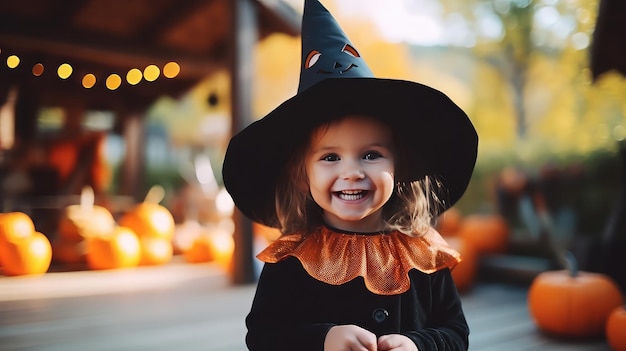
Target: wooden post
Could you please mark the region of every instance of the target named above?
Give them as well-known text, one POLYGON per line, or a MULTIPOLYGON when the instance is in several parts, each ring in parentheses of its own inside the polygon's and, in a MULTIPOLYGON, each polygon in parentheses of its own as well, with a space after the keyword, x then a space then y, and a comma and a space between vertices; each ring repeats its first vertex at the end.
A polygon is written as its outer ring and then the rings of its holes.
MULTIPOLYGON (((231 74, 232 134, 237 133, 252 122, 252 88, 251 83, 254 79, 253 56, 254 50, 258 40, 257 17, 254 0, 231 0, 232 6, 232 32, 233 34, 231 60, 231 74)), ((256 275, 254 269, 252 222, 239 211, 235 210, 234 218, 235 224, 235 230, 234 235, 235 245, 232 274, 232 283, 237 284, 248 284, 256 281, 256 275)))
POLYGON ((144 196, 140 180, 143 176, 145 167, 144 142, 144 118, 137 112, 130 112, 124 111, 126 115, 120 116, 123 121, 123 136, 125 148, 125 156, 123 162, 123 167, 121 183, 121 193, 125 195, 133 197, 137 201, 141 200, 144 196))

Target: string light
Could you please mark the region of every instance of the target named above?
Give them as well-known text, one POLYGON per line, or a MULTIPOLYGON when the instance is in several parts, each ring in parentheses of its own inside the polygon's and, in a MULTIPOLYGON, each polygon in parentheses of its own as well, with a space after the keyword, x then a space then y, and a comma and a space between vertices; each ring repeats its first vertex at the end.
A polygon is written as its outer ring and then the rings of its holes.
POLYGON ((155 65, 148 65, 144 70, 144 77, 147 81, 151 82, 154 81, 159 77, 160 73, 160 69, 155 65))
POLYGON ((116 90, 121 85, 122 81, 121 77, 116 74, 112 74, 107 77, 106 82, 106 87, 110 90, 116 90))
POLYGON ((12 69, 16 68, 19 65, 20 61, 19 57, 15 55, 11 55, 7 58, 6 62, 8 67, 12 69))
POLYGON ((73 70, 72 66, 67 63, 63 63, 65 64, 62 64, 58 67, 57 72, 58 76, 62 79, 66 79, 70 77, 73 72, 73 70))
POLYGON ((87 89, 89 89, 93 87, 96 83, 96 78, 94 74, 89 73, 84 76, 82 80, 82 86, 87 89))
POLYGON ((42 75, 44 71, 44 67, 42 63, 36 63, 32 68, 32 74, 37 77, 41 76, 42 75))
POLYGON ((180 66, 175 62, 169 62, 164 65, 163 70, 163 75, 167 78, 173 78, 177 76, 180 72, 180 66))
POLYGON ((134 85, 138 84, 141 80, 143 77, 142 73, 139 69, 135 68, 129 70, 126 76, 126 79, 129 84, 134 85))
MULTIPOLYGON (((180 65, 177 62, 171 61, 163 65, 162 69, 158 66, 154 64, 150 64, 143 69, 133 68, 126 73, 126 82, 131 85, 136 85, 140 83, 142 79, 152 82, 158 79, 162 73, 165 78, 171 79, 177 77, 181 71, 180 65)), ((61 79, 66 80, 73 74, 74 69, 70 63, 63 63, 57 67, 57 76, 61 79)), ((113 73, 108 76, 105 81, 106 87, 110 90, 115 90, 119 88, 124 80, 117 74, 113 73)), ((98 79, 94 74, 88 73, 83 76, 81 80, 82 86, 87 89, 94 87, 98 79)), ((22 61, 18 55, 13 54, 6 58, 6 65, 12 69, 16 69, 22 61)), ((37 62, 31 68, 32 76, 39 77, 44 75, 45 67, 43 62, 37 62)))

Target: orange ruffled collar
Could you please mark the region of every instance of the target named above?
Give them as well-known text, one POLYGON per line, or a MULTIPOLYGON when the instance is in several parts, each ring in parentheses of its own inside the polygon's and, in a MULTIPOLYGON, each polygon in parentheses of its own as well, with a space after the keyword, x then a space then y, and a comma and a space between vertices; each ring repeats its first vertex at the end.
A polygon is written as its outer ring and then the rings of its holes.
POLYGON ((428 274, 447 267, 452 268, 461 261, 460 254, 449 246, 437 231, 431 228, 424 236, 412 237, 396 231, 382 234, 350 234, 338 232, 324 227, 314 233, 306 236, 295 234, 282 236, 257 255, 260 260, 269 263, 275 263, 289 256, 297 257, 310 276, 323 282, 334 285, 344 284, 359 276, 363 277, 368 290, 378 295, 394 295, 407 291, 410 287, 408 272, 413 268, 428 274))

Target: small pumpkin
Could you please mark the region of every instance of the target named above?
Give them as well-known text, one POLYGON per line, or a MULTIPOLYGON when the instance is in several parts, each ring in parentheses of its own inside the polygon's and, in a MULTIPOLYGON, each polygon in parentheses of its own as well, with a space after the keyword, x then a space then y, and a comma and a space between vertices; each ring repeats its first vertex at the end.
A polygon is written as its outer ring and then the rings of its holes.
POLYGON ((67 206, 59 219, 58 230, 59 237, 68 242, 73 242, 78 243, 87 237, 91 236, 106 235, 112 232, 115 227, 115 219, 109 210, 102 206, 95 205, 95 198, 93 189, 87 185, 81 190, 80 204, 67 206))
POLYGON ((592 337, 598 337, 604 335, 607 318, 612 311, 623 303, 622 295, 616 283, 609 276, 599 273, 578 271, 577 263, 573 255, 569 254, 567 258, 568 269, 564 270, 542 272, 534 278, 529 288, 528 297, 528 305, 531 316, 539 329, 558 336, 583 338, 592 337))
POLYGON ((119 226, 106 236, 97 236, 87 239, 86 244, 86 252, 85 256, 87 264, 90 269, 96 270, 115 269, 135 267, 139 264, 141 250, 139 240, 134 232, 127 228, 119 226))
POLYGON ((172 214, 167 208, 159 204, 162 200, 164 196, 164 189, 159 186, 155 186, 150 189, 143 202, 138 204, 133 208, 122 216, 119 221, 119 225, 127 227, 134 231, 140 238, 146 237, 155 238, 160 238, 169 240, 173 239, 175 228, 175 222, 172 214))
POLYGON ((187 261, 191 263, 208 262, 214 262, 224 269, 229 271, 231 264, 234 251, 234 240, 233 235, 226 230, 219 227, 207 228, 199 235, 194 239, 192 245, 184 251, 183 255, 187 261))
POLYGON ((210 239, 207 235, 199 235, 193 239, 191 244, 183 250, 183 256, 186 261, 190 263, 201 263, 210 262, 215 259, 213 245, 210 239))
POLYGON ((626 306, 622 305, 614 309, 609 316, 607 320, 605 333, 608 342, 612 349, 616 351, 626 351, 626 306))
POLYGON ((53 261, 64 264, 80 264, 85 262, 85 251, 87 239, 84 239, 79 241, 69 240, 63 237, 59 237, 51 242, 52 247, 53 261))
POLYGON ((5 213, 0 216, 0 245, 17 240, 21 238, 25 238, 31 235, 35 232, 35 226, 30 216, 22 212, 8 212, 10 213, 5 213))
POLYGON ((24 237, 14 238, 13 240, 5 242, 2 247, 2 254, 4 263, 3 267, 4 273, 11 276, 26 275, 41 275, 47 272, 51 264, 52 254, 50 242, 48 238, 40 232, 33 231, 30 235, 24 237))
POLYGON ((462 237, 472 244, 475 249, 480 253, 501 253, 505 252, 508 246, 509 236, 509 226, 505 218, 497 214, 472 214, 465 217, 461 222, 457 235, 462 237))
POLYGON ((462 261, 452 269, 452 276, 459 292, 463 293, 471 289, 475 281, 478 268, 478 255, 476 249, 467 241, 463 238, 456 236, 452 236, 445 239, 451 247, 461 254, 462 261))
POLYGON ((167 238, 143 236, 144 237, 139 237, 140 247, 141 247, 140 254, 140 260, 139 265, 145 266, 150 265, 161 265, 172 261, 174 248, 171 240, 167 238))
POLYGON ((30 216, 22 212, 9 212, 0 214, 0 266, 4 265, 3 261, 5 260, 3 252, 4 248, 11 242, 30 236, 35 230, 34 224, 30 216))
POLYGON ((201 235, 204 230, 204 228, 198 221, 194 220, 187 220, 182 223, 176 226, 174 235, 173 239, 174 255, 184 253, 188 248, 192 246, 193 242, 197 237, 201 235))

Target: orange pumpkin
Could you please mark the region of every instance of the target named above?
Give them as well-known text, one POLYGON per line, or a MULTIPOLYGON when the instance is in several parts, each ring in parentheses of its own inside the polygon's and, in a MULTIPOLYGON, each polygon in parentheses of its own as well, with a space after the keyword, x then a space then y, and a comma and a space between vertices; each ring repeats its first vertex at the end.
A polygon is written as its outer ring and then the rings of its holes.
POLYGON ((0 218, 0 245, 30 236, 35 232, 35 226, 30 216, 22 212, 10 212, 8 213, 4 213, 0 218))
POLYGON ((214 260, 221 268, 230 272, 235 245, 233 234, 225 230, 219 228, 215 228, 209 232, 209 236, 212 246, 213 250, 214 260))
POLYGON ((87 186, 82 189, 80 204, 67 206, 64 211, 59 220, 58 229, 58 234, 61 239, 71 242, 80 242, 85 238, 90 236, 107 235, 113 231, 115 227, 115 220, 109 209, 94 204, 94 193, 91 187, 87 186))
POLYGON ((460 211, 454 207, 448 209, 437 218, 437 222, 435 228, 441 235, 446 236, 456 235, 460 228, 462 219, 462 215, 460 211))
POLYGON ((213 245, 210 239, 207 235, 199 235, 194 239, 189 247, 183 250, 183 256, 186 261, 190 263, 201 263, 210 262, 215 259, 213 245))
POLYGON ((52 247, 53 261, 64 264, 80 264, 85 262, 85 255, 86 239, 78 241, 69 240, 62 237, 59 237, 51 243, 52 247))
POLYGON ((145 236, 139 238, 141 250, 139 265, 161 265, 170 262, 173 256, 173 245, 170 239, 159 237, 151 237, 145 236))
POLYGON ((609 316, 606 324, 606 328, 605 332, 607 340, 612 349, 616 351, 626 351, 626 306, 622 305, 614 309, 609 316))
POLYGON ((480 253, 501 253, 505 252, 508 246, 509 234, 509 227, 508 223, 502 216, 495 214, 472 214, 464 218, 461 222, 457 235, 462 237, 472 244, 475 249, 480 253))
POLYGON ((225 270, 229 270, 232 262, 232 258, 234 251, 234 239, 231 233, 220 228, 209 228, 195 238, 192 243, 183 253, 185 259, 190 263, 209 262, 215 262, 225 270))
POLYGON ((561 336, 582 338, 591 337, 596 337, 604 335, 607 318, 612 311, 623 303, 622 295, 616 283, 609 277, 601 273, 579 272, 574 259, 570 257, 568 261, 570 266, 568 270, 548 271, 541 273, 533 279, 528 294, 528 304, 531 315, 538 328, 546 332, 561 336))
POLYGON ((140 238, 144 237, 157 238, 172 240, 174 235, 175 227, 175 222, 172 214, 167 208, 159 204, 164 195, 164 191, 162 187, 155 186, 151 189, 143 202, 137 205, 121 217, 119 221, 119 225, 127 227, 134 231, 140 238))
POLYGON ((451 272, 456 285, 459 292, 467 292, 474 284, 478 268, 478 255, 474 247, 464 239, 455 235, 454 237, 446 237, 446 240, 450 246, 461 254, 462 261, 456 266, 455 266, 451 272))
POLYGON ((50 267, 52 255, 50 242, 46 236, 39 232, 32 232, 30 235, 5 242, 2 248, 2 254, 4 263, 3 267, 4 273, 11 276, 24 275, 40 275, 46 273, 50 267))
POLYGON ((98 236, 87 239, 86 252, 85 258, 89 268, 96 270, 128 268, 137 266, 139 263, 141 250, 138 238, 130 229, 123 227, 117 227, 107 236, 98 236))

